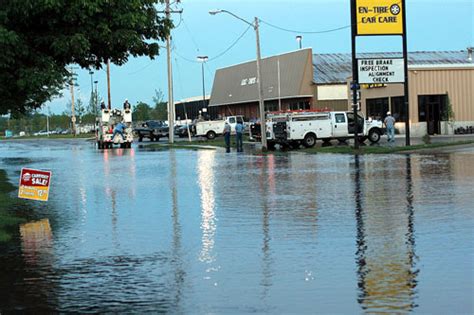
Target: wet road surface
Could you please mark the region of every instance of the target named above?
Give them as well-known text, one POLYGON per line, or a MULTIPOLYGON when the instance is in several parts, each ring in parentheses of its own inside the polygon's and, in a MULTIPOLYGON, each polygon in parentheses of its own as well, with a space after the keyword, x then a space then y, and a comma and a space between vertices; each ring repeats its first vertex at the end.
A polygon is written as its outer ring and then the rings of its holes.
POLYGON ((53 171, 50 199, 47 203, 25 201, 25 209, 16 209, 30 219, 30 224, 23 225, 14 241, 0 246, 0 311, 119 312, 224 313, 427 313, 473 313, 474 193, 474 148, 437 155, 372 155, 362 156, 290 153, 261 156, 253 154, 226 154, 221 150, 169 150, 153 151, 141 148, 96 151, 93 144, 80 140, 0 142, 0 168, 5 169, 13 183, 17 183, 21 167, 48 169, 53 171))

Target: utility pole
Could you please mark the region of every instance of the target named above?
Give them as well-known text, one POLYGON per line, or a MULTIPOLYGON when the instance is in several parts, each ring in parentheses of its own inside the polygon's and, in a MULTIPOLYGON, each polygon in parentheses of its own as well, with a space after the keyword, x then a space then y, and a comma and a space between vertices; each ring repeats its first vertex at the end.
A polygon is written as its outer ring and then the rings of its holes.
POLYGON ((71 68, 71 78, 70 83, 71 101, 71 115, 72 129, 72 133, 75 138, 76 135, 76 126, 75 121, 76 123, 75 110, 74 89, 74 74, 72 66, 71 68))
POLYGON ((107 84, 108 102, 108 108, 110 111, 111 107, 111 100, 110 83, 110 59, 108 59, 107 62, 107 84))
POLYGON ((259 108, 261 123, 261 133, 262 151, 267 151, 266 125, 265 111, 264 108, 263 87, 261 69, 261 56, 260 47, 259 28, 258 19, 259 18, 255 17, 254 28, 256 32, 257 57, 256 63, 257 65, 258 86, 259 94, 259 108))
POLYGON ((50 112, 50 107, 48 106, 47 121, 47 134, 48 138, 50 134, 50 126, 49 122, 50 112))
MULTIPOLYGON (((172 74, 171 53, 171 49, 170 44, 171 38, 171 34, 169 33, 166 38, 167 50, 167 56, 168 78, 168 113, 169 135, 169 143, 174 143, 174 129, 175 113, 175 109, 173 97, 173 87, 172 74)), ((166 6, 165 11, 159 11, 159 13, 165 13, 167 19, 170 19, 170 13, 182 13, 184 10, 170 10, 170 1, 166 0, 166 6)))
MULTIPOLYGON (((167 35, 166 39, 167 49, 167 57, 168 79, 168 115, 169 135, 168 137, 170 145, 174 143, 174 128, 175 112, 173 96, 173 87, 172 74, 171 51, 170 43, 171 31, 167 35)), ((170 1, 166 0, 166 7, 165 12, 167 20, 170 19, 170 1)))

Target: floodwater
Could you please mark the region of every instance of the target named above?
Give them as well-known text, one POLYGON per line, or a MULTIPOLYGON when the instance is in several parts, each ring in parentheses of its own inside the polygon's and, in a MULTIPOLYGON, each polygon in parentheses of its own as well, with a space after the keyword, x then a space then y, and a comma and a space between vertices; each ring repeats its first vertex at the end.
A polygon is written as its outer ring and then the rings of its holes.
POLYGON ((83 141, 24 141, 0 143, 0 168, 5 169, 13 183, 17 183, 21 167, 48 169, 53 171, 50 200, 46 203, 25 200, 25 208, 16 209, 29 219, 12 242, 0 245, 0 311, 99 312, 242 313, 417 313, 462 314, 473 313, 474 197, 474 148, 434 155, 375 155, 361 156, 293 153, 261 156, 253 154, 226 154, 220 150, 171 150, 153 151, 142 148, 99 151, 90 143, 83 141))

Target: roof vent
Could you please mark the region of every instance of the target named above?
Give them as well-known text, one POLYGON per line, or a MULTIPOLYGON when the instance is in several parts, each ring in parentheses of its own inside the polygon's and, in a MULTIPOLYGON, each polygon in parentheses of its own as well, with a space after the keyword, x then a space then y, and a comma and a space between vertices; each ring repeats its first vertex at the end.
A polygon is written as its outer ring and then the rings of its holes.
POLYGON ((468 60, 470 63, 473 59, 473 53, 474 47, 469 47, 467 48, 468 56, 468 60))

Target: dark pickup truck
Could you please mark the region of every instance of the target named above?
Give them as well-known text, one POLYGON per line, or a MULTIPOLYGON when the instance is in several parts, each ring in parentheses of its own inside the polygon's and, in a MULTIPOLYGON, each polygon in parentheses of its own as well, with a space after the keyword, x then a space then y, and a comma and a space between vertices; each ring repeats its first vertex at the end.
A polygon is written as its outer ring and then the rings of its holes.
POLYGON ((150 120, 145 122, 141 124, 141 126, 134 129, 134 132, 137 137, 139 142, 143 142, 143 138, 148 138, 152 141, 159 141, 160 138, 164 137, 168 137, 169 133, 169 128, 167 124, 161 121, 150 120))

